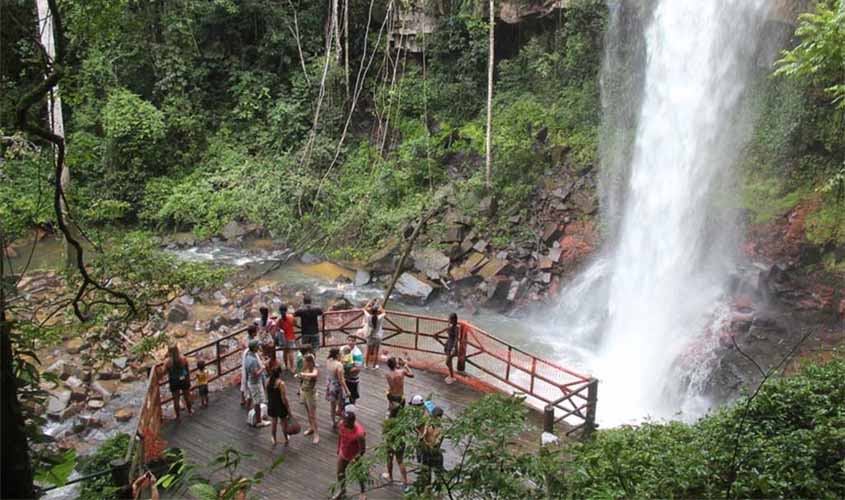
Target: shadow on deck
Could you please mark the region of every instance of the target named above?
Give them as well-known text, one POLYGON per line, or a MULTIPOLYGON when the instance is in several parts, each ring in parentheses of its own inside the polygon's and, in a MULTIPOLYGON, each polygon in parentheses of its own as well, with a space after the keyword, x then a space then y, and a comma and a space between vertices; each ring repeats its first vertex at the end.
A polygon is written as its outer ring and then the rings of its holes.
MULTIPOLYGON (((206 410, 195 406, 195 414, 191 416, 184 415, 181 424, 170 421, 163 425, 161 434, 170 446, 184 449, 190 461, 202 465, 209 464, 227 445, 255 456, 242 462, 240 473, 249 476, 266 467, 281 454, 285 457, 281 465, 265 477, 264 481, 253 490, 252 494, 262 498, 284 498, 295 499, 328 498, 330 488, 335 479, 337 435, 332 431, 329 404, 324 398, 324 377, 318 384, 318 422, 321 440, 318 445, 313 445, 310 436, 294 435, 287 449, 282 444, 272 447, 270 427, 256 429, 246 425, 246 411, 239 406, 239 390, 234 386, 210 394, 210 405, 206 410)), ((443 408, 447 417, 456 415, 473 402, 481 398, 484 394, 459 383, 447 386, 440 375, 415 369, 415 378, 406 380, 406 396, 409 400, 415 394, 430 395, 437 405, 443 408)), ((381 443, 382 423, 387 411, 385 371, 380 369, 361 372, 360 392, 362 397, 357 403, 359 420, 366 430, 368 450, 381 443)), ((370 499, 402 498, 402 494, 399 483, 385 486, 379 475, 386 470, 383 465, 372 471, 370 499)), ((285 374, 288 395, 295 417, 305 431, 307 424, 304 406, 297 401, 296 390, 298 383, 291 375, 285 374)), ((444 443, 447 469, 456 459, 455 454, 444 443)), ((358 486, 350 483, 348 494, 357 494, 358 486)), ((394 478, 399 479, 399 472, 394 468, 394 478)), ((526 437, 526 443, 533 441, 526 437)))

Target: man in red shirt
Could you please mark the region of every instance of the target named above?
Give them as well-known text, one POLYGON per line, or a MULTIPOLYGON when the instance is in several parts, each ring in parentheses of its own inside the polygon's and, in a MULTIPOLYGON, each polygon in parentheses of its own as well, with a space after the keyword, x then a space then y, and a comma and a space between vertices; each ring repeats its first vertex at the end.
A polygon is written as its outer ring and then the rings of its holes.
MULTIPOLYGON (((345 486, 345 472, 350 463, 363 456, 366 450, 366 434, 361 424, 356 422, 356 409, 354 405, 347 405, 344 409, 344 418, 342 424, 338 426, 338 447, 337 478, 340 485, 339 490, 332 499, 337 500, 345 497, 346 493, 345 486)), ((361 493, 359 499, 364 500, 366 499, 364 482, 360 482, 361 493)))

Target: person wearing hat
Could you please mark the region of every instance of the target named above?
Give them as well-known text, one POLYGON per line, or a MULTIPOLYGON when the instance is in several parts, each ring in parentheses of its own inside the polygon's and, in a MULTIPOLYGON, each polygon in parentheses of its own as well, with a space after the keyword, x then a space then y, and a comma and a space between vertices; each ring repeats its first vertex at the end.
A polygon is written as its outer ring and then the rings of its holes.
POLYGON ((266 397, 263 386, 264 374, 264 367, 259 359, 258 352, 260 345, 258 339, 249 340, 248 349, 249 349, 245 357, 244 366, 247 376, 247 387, 250 399, 254 405, 255 416, 254 425, 258 427, 262 427, 270 425, 270 421, 262 419, 261 410, 261 405, 266 403, 266 397))
MULTIPOLYGON (((353 462, 364 455, 366 448, 366 434, 362 425, 356 421, 357 408, 352 404, 344 406, 344 415, 342 423, 338 427, 338 445, 337 452, 338 456, 337 467, 337 479, 340 486, 338 491, 332 498, 338 500, 346 496, 345 483, 345 472, 348 466, 353 462)), ((366 499, 365 491, 366 487, 365 483, 361 481, 360 486, 361 493, 360 498, 362 500, 366 499)))

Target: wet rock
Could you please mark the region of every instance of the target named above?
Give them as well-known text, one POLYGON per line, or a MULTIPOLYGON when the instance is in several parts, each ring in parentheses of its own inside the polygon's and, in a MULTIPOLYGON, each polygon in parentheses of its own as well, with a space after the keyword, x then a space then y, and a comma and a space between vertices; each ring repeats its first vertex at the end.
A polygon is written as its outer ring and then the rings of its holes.
POLYGON ((208 323, 206 326, 206 332, 212 332, 220 330, 221 327, 225 326, 228 322, 220 315, 215 315, 208 323))
POLYGON ((505 272, 508 266, 508 262, 494 258, 488 260, 477 272, 481 279, 488 280, 495 276, 496 276, 505 272))
POLYGON ((330 302, 327 308, 327 310, 331 311, 346 310, 352 309, 353 307, 352 303, 344 296, 335 299, 330 302))
POLYGON ((120 382, 125 383, 129 383, 134 382, 138 380, 138 376, 134 373, 131 371, 127 370, 127 371, 122 372, 120 376, 120 382))
POLYGON ((452 225, 448 226, 446 231, 443 235, 440 240, 443 243, 457 243, 462 241, 464 236, 464 227, 459 225, 452 225))
POLYGON ((541 272, 536 275, 534 279, 535 283, 549 284, 551 281, 551 273, 545 272, 541 272))
POLYGON ((571 200, 580 211, 585 214, 592 214, 596 212, 598 208, 598 204, 597 200, 593 194, 586 191, 580 191, 572 195, 572 200, 571 200))
POLYGON ((61 413, 68 405, 70 401, 72 393, 70 390, 62 389, 50 393, 47 402, 47 410, 48 416, 55 418, 60 417, 61 413))
POLYGON ((213 293, 213 298, 221 307, 225 307, 231 303, 229 299, 224 292, 219 290, 213 293))
POLYGON ((197 332, 202 332, 206 330, 206 325, 203 321, 199 320, 196 320, 194 324, 194 331, 197 332))
POLYGON ((424 274, 430 279, 437 279, 447 274, 450 263, 450 258, 440 251, 432 248, 427 248, 419 250, 415 250, 411 252, 411 256, 414 262, 414 268, 424 274))
POLYGON ((76 389, 80 389, 84 387, 83 381, 79 378, 74 376, 70 376, 64 382, 66 386, 72 390, 76 389))
POLYGON ((248 314, 247 310, 243 308, 238 308, 229 316, 230 320, 230 325, 234 325, 244 321, 247 318, 248 314))
MULTIPOLYGON (((556 264, 560 262, 563 251, 562 247, 557 246, 549 250, 548 259, 552 262, 556 264)), ((557 242, 554 243, 557 244, 557 242)))
POLYGON ((132 419, 134 415, 134 411, 130 408, 121 408, 116 411, 114 415, 116 421, 121 422, 126 422, 132 419))
POLYGON ((66 351, 70 354, 79 354, 83 348, 84 341, 80 338, 75 338, 68 340, 65 344, 66 351))
POLYGON ((127 366, 128 362, 128 358, 126 357, 119 357, 112 360, 112 366, 118 370, 124 370, 127 366))
POLYGON ((356 270, 354 281, 354 286, 360 287, 366 285, 371 282, 371 277, 370 273, 364 270, 356 270))
POLYGON ((79 402, 87 400, 87 391, 82 387, 80 387, 71 389, 70 401, 75 402, 79 402))
POLYGON ((248 233, 247 232, 247 228, 239 223, 235 221, 230 221, 224 226, 220 232, 220 236, 230 242, 234 241, 248 233))
POLYGON ((369 271, 381 274, 390 274, 395 270, 396 264, 397 254, 400 246, 400 242, 398 238, 390 238, 381 249, 374 253, 366 263, 366 267, 369 271))
POLYGON ((491 196, 486 196, 480 200, 479 205, 479 212, 482 216, 489 217, 493 217, 496 213, 498 207, 497 202, 495 198, 491 196))
POLYGON ((179 300, 180 303, 187 306, 190 306, 195 304, 195 298, 190 295, 187 295, 187 294, 180 297, 179 300))
POLYGON ((419 302, 424 303, 434 291, 435 285, 422 276, 406 272, 398 278, 396 285, 396 290, 405 297, 413 299, 419 302))
POLYGON ((511 280, 505 277, 497 276, 488 281, 487 294, 487 300, 486 305, 489 307, 502 307, 507 305, 509 292, 511 287, 511 280))
POLYGON ((181 323, 189 318, 190 314, 189 310, 183 304, 179 303, 175 303, 170 306, 167 315, 167 321, 171 323, 181 323))
POLYGON ((477 252, 484 253, 486 250, 489 244, 486 240, 479 240, 473 245, 472 249, 476 251, 477 252))
POLYGON ((92 399, 87 402, 87 407, 92 410, 99 410, 105 407, 105 402, 102 400, 96 399, 92 399))
POLYGON ((543 226, 542 240, 545 244, 550 245, 562 235, 560 227, 557 223, 553 222, 548 222, 543 226))
POLYGON ((100 371, 97 375, 97 379, 103 381, 114 380, 118 380, 120 376, 120 373, 110 370, 100 371))
POLYGON ((102 428, 104 424, 102 420, 92 415, 80 415, 77 419, 78 425, 82 427, 82 430, 93 428, 102 428))
POLYGON ((100 380, 96 381, 91 384, 91 389, 101 396, 103 399, 107 400, 112 398, 118 387, 118 382, 119 376, 114 380, 100 380))
POLYGON ((196 236, 190 232, 178 232, 180 233, 175 233, 166 238, 177 247, 188 247, 195 246, 197 242, 196 236))
POLYGON ((304 264, 308 265, 317 264, 323 261, 318 255, 308 252, 306 252, 300 257, 300 261, 304 264))
POLYGON ((554 266, 554 261, 548 257, 542 257, 539 262, 537 267, 541 270, 546 271, 550 271, 554 266))
POLYGON ((524 293, 527 280, 523 278, 522 280, 516 281, 511 282, 507 297, 507 301, 511 303, 515 303, 524 293))
POLYGON ((58 416, 59 420, 63 421, 73 417, 77 415, 82 411, 83 405, 82 403, 74 403, 66 407, 58 416))

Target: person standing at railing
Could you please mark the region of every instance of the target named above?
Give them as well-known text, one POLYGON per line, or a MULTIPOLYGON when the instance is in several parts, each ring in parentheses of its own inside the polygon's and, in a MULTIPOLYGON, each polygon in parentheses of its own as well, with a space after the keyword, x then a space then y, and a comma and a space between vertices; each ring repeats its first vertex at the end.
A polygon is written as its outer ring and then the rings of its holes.
POLYGON ((364 315, 362 329, 358 331, 363 332, 367 342, 367 346, 365 358, 365 366, 372 366, 376 369, 380 368, 378 364, 380 347, 383 337, 383 323, 387 313, 381 308, 378 300, 374 300, 370 305, 363 310, 364 315))
POLYGON ((288 312, 287 305, 283 304, 279 306, 279 315, 276 324, 276 342, 279 347, 283 349, 283 355, 284 365, 291 373, 295 373, 295 357, 294 350, 296 346, 294 326, 294 316, 288 312))
POLYGON ((319 318, 324 314, 321 308, 313 306, 311 297, 307 295, 303 297, 303 306, 293 314, 300 319, 301 334, 302 342, 312 345, 315 357, 320 347, 319 330, 319 318))
POLYGON ((251 402, 247 385, 248 374, 246 370, 246 358, 249 352, 249 345, 251 341, 256 339, 258 328, 254 323, 247 328, 247 337, 245 340, 243 347, 243 351, 241 363, 241 382, 240 386, 241 398, 241 406, 248 410, 251 406, 251 402))
POLYGON ((180 405, 179 400, 181 396, 184 400, 189 414, 193 414, 190 399, 190 377, 189 366, 187 358, 180 353, 178 346, 174 344, 169 347, 168 352, 168 358, 165 362, 163 367, 168 376, 169 382, 169 386, 173 400, 176 420, 180 421, 180 405))
POLYGON ((258 353, 260 342, 256 339, 252 339, 249 344, 249 349, 245 358, 244 367, 247 374, 247 386, 249 393, 249 399, 253 402, 255 414, 252 424, 257 427, 269 426, 271 422, 263 419, 261 408, 267 402, 263 384, 264 379, 265 369, 259 358, 258 353))
POLYGON ((454 376, 453 361, 454 357, 458 356, 461 334, 467 327, 466 323, 458 320, 457 314, 453 312, 449 317, 449 325, 447 329, 448 336, 444 348, 446 356, 446 364, 449 374, 444 381, 448 384, 452 384, 455 380, 454 376))

